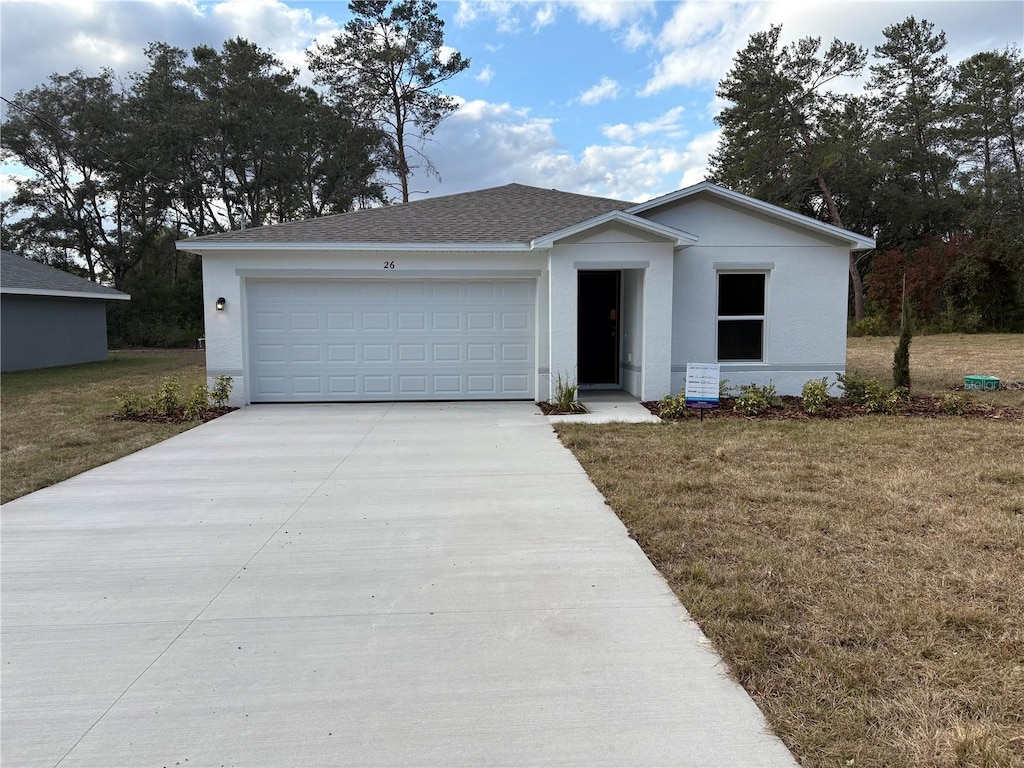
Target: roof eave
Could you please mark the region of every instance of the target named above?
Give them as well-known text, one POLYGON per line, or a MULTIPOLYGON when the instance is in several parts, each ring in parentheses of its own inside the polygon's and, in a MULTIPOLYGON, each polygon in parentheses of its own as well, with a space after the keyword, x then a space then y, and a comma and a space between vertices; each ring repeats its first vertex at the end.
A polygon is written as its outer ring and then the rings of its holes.
POLYGON ((424 243, 380 242, 277 242, 225 241, 205 242, 193 240, 182 240, 175 243, 178 250, 202 254, 207 252, 228 251, 363 251, 442 252, 465 252, 526 251, 530 250, 530 245, 525 243, 424 243))
POLYGON ((70 291, 47 289, 1 287, 0 293, 4 294, 72 298, 108 300, 130 300, 131 296, 123 292, 107 293, 99 293, 79 291, 70 291))

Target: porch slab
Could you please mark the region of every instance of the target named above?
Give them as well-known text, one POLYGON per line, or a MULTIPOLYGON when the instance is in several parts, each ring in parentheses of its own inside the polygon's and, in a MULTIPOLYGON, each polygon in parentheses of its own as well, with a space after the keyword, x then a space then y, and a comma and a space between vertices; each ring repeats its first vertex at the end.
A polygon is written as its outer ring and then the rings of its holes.
POLYGON ((591 423, 595 424, 616 422, 633 423, 660 423, 662 420, 646 409, 636 397, 622 390, 582 390, 579 395, 579 401, 589 410, 586 414, 554 415, 548 417, 553 424, 564 423, 591 423))

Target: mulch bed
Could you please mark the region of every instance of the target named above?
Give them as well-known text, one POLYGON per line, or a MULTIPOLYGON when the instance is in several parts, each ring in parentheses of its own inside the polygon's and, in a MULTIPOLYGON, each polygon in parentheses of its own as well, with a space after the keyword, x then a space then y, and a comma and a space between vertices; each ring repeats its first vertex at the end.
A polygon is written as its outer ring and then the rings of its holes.
MULTIPOLYGON (((800 409, 801 398, 794 396, 782 396, 783 407, 771 409, 757 416, 747 416, 734 410, 735 398, 722 398, 718 410, 706 410, 704 418, 779 420, 837 419, 872 415, 861 406, 834 400, 822 414, 812 416, 800 409)), ((980 403, 966 402, 962 414, 951 414, 943 411, 939 398, 928 396, 911 396, 905 406, 892 415, 937 418, 970 418, 1015 421, 1024 419, 1024 410, 1008 407, 996 407, 980 403)), ((660 416, 660 406, 658 401, 648 401, 642 403, 652 414, 660 416)), ((700 418, 699 409, 686 409, 687 414, 684 418, 700 418)), ((681 420, 677 417, 665 420, 681 420)))
MULTIPOLYGON (((167 415, 151 410, 132 416, 115 415, 110 417, 116 420, 149 423, 179 424, 188 422, 184 415, 183 410, 176 414, 167 415)), ((238 410, 238 407, 210 407, 200 415, 196 421, 205 423, 233 411, 238 410)))
POLYGON ((557 404, 546 402, 537 402, 536 404, 545 416, 549 416, 568 415, 588 413, 588 412, 581 404, 578 410, 572 410, 568 411, 560 409, 557 404))

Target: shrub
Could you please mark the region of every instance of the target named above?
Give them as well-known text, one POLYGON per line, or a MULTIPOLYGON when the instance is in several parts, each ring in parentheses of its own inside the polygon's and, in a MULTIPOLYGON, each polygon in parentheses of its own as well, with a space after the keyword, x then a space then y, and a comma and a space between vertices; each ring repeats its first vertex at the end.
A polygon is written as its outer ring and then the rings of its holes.
POLYGON ((213 388, 209 392, 209 396, 212 398, 214 406, 218 408, 223 408, 227 407, 230 394, 233 388, 233 379, 229 376, 221 375, 216 377, 213 388))
POLYGON ((824 412, 828 405, 830 398, 828 392, 828 380, 826 376, 819 379, 812 379, 803 384, 801 406, 804 412, 813 415, 818 415, 824 412))
POLYGON ((177 379, 173 377, 165 377, 158 388, 154 400, 154 405, 157 412, 162 415, 171 416, 177 414, 181 406, 181 396, 180 385, 177 379))
POLYGON ((944 414, 962 416, 966 411, 967 400, 962 395, 947 392, 937 395, 939 407, 944 414))
POLYGON ((856 404, 863 404, 866 396, 870 387, 875 386, 880 386, 876 379, 866 377, 862 374, 855 370, 845 374, 837 373, 837 382, 842 392, 842 398, 856 404))
POLYGON ((148 406, 144 398, 136 391, 126 389, 116 394, 117 406, 117 412, 121 417, 128 418, 135 418, 140 416, 146 411, 148 406))
POLYGON ((850 335, 856 337, 860 337, 881 336, 886 335, 889 330, 889 324, 885 317, 879 314, 875 314, 866 317, 859 321, 854 322, 850 327, 850 335))
POLYGON ((719 398, 725 398, 732 397, 736 392, 735 388, 729 385, 729 379, 720 379, 719 386, 719 398))
POLYGON ((659 402, 659 416, 662 418, 676 419, 681 418, 685 418, 688 414, 685 402, 685 393, 679 393, 674 395, 669 395, 663 398, 659 402))
POLYGON ((875 379, 871 379, 868 389, 861 404, 868 413, 878 413, 891 414, 895 413, 905 406, 910 393, 904 388, 898 387, 888 390, 875 379))
POLYGON ((739 391, 735 401, 734 410, 747 416, 753 416, 761 414, 773 408, 781 406, 782 402, 773 384, 769 383, 768 385, 747 384, 739 386, 739 391))
POLYGON ((198 384, 193 388, 185 402, 184 409, 184 418, 190 421, 199 419, 205 414, 209 407, 209 392, 206 384, 198 384))

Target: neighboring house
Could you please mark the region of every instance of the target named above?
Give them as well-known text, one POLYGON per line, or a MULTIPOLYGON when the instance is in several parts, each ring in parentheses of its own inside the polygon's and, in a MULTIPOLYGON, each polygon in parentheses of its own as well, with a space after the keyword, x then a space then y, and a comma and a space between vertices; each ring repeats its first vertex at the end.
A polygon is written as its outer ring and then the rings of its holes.
POLYGON ((0 251, 0 371, 4 372, 73 364, 103 360, 107 357, 106 300, 130 300, 129 295, 6 251, 0 251))
POLYGON ((622 389, 647 401, 683 389, 687 362, 718 362, 730 384, 774 382, 781 393, 798 393, 806 380, 845 371, 849 252, 873 248, 872 240, 706 182, 639 204, 515 184, 298 222, 199 237, 179 242, 177 248, 203 255, 208 376, 232 375, 237 402, 499 399, 548 399, 557 376, 590 386, 622 389))

